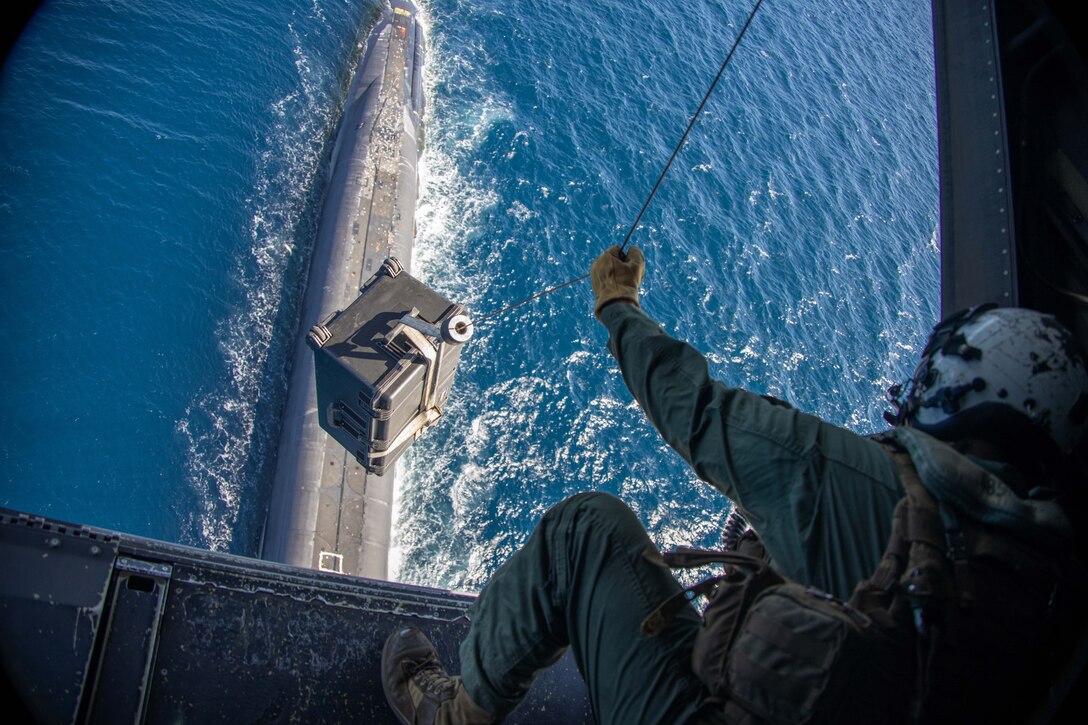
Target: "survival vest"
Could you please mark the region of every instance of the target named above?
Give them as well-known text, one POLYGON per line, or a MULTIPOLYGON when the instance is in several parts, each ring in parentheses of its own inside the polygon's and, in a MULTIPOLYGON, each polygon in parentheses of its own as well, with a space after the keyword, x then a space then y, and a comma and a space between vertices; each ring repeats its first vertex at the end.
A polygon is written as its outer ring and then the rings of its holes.
POLYGON ((1072 528, 1055 501, 1019 498, 1004 482, 942 443, 916 430, 900 429, 881 439, 898 467, 905 492, 894 513, 892 532, 877 571, 857 585, 849 603, 782 577, 759 556, 683 548, 664 557, 674 568, 725 564, 726 573, 701 582, 665 602, 643 622, 643 633, 654 637, 693 594, 709 596, 693 651, 693 667, 730 723, 769 723, 1026 722, 1056 673, 1062 637, 1071 642, 1083 624, 1083 570, 1072 556, 1072 528))

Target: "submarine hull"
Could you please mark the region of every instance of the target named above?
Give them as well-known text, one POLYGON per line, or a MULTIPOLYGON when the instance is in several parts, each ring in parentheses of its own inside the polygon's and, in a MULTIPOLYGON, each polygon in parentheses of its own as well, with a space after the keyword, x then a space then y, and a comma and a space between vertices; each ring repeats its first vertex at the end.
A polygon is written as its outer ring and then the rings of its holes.
POLYGON ((368 474, 356 459, 319 428, 313 356, 303 341, 306 329, 347 306, 387 257, 395 257, 411 272, 415 210, 418 186, 417 167, 423 144, 424 97, 422 83, 425 40, 415 6, 406 0, 397 0, 385 7, 372 30, 350 86, 333 152, 330 176, 313 250, 282 423, 270 508, 261 542, 262 559, 380 579, 386 578, 391 526, 394 470, 381 475, 368 474))

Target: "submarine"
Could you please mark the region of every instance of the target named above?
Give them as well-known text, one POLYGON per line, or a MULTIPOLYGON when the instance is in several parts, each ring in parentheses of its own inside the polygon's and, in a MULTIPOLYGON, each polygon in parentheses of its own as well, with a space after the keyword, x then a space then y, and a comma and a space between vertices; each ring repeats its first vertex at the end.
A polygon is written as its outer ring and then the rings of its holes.
MULTIPOLYGON (((350 305, 361 287, 391 257, 410 273, 415 230, 414 218, 418 187, 418 161, 423 148, 425 100, 422 77, 426 41, 416 6, 409 0, 394 0, 380 10, 350 85, 336 139, 301 312, 302 328, 350 305)), ((322 429, 315 385, 315 359, 305 343, 305 328, 296 337, 269 508, 261 542, 261 558, 288 564, 378 579, 388 579, 387 565, 391 531, 395 467, 372 473, 322 429)))
MULTIPOLYGON (((9 717, 38 722, 282 721, 393 722, 380 685, 380 652, 387 633, 410 623, 427 630, 446 664, 454 667, 472 596, 333 571, 312 564, 320 552, 316 525, 307 563, 282 562, 294 545, 305 553, 308 519, 296 513, 317 506, 319 487, 286 496, 285 518, 269 521, 262 560, 201 550, 0 508, 0 658, 9 717)), ((933 0, 933 14, 940 180, 941 306, 945 313, 986 301, 1031 307, 1055 314, 1083 340, 1088 340, 1088 84, 1088 51, 1074 5, 1046 0, 933 0)), ((569 656, 542 674, 508 723, 591 722, 592 715, 581 680, 569 656)), ((1033 723, 1078 722, 1088 710, 1088 629, 1081 621, 1074 654, 1044 700, 1037 704, 1033 723)), ((354 295, 356 282, 341 277, 338 282, 354 295)), ((305 324, 322 319, 319 301, 305 324)))

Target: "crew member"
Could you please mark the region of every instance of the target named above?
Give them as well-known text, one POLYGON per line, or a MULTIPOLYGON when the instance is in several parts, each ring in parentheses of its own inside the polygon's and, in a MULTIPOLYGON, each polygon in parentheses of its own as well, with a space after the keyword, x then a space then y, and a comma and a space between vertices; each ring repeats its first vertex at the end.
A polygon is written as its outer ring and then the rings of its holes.
MULTIPOLYGON (((1071 479, 1069 461, 1083 443, 1088 415, 1088 371, 1068 332, 1051 317, 1020 309, 975 308, 937 325, 909 387, 896 395, 895 430, 882 440, 864 437, 797 410, 779 400, 725 385, 710 378, 705 358, 692 347, 669 336, 639 308, 638 291, 645 270, 642 252, 612 247, 595 260, 591 272, 596 315, 610 332, 609 347, 630 390, 658 431, 703 480, 717 488, 743 511, 759 535, 776 570, 787 578, 845 600, 879 568, 890 539, 915 534, 893 530, 893 516, 904 497, 904 477, 918 482, 949 533, 959 533, 959 519, 975 542, 1015 540, 1026 561, 1073 549, 1072 528, 1059 502, 1071 479)), ((701 617, 685 605, 655 637, 645 636, 640 628, 650 613, 682 590, 634 513, 613 496, 597 492, 574 495, 548 510, 526 544, 495 572, 472 607, 470 630, 460 649, 462 676, 448 676, 429 640, 413 627, 392 633, 383 653, 383 684, 390 704, 403 723, 488 723, 513 711, 537 675, 571 647, 598 722, 669 723, 721 720, 727 712, 693 668, 692 655, 701 617)), ((1050 622, 1055 591, 1068 589, 1066 579, 1040 577, 1020 587, 1026 594, 1008 600, 1017 617, 1038 602, 1043 611, 1013 644, 1024 642, 1029 657, 1049 658, 1049 643, 1036 641, 1059 626, 1050 622)), ((925 708, 927 698, 956 695, 928 685, 932 674, 948 677, 948 657, 902 684, 913 691, 916 719, 941 719, 925 708)), ((924 653, 936 650, 931 611, 908 597, 905 586, 895 594, 915 610, 907 637, 924 653)), ((951 587, 970 600, 988 580, 971 574, 951 587)), ((990 670, 985 663, 975 669, 993 686, 1005 670, 990 670)), ((971 602, 951 601, 948 611, 962 612, 971 602)), ((995 689, 991 700, 1004 707, 1003 691, 995 689)), ((1064 561, 1053 570, 1068 573, 1074 565, 1064 561)))

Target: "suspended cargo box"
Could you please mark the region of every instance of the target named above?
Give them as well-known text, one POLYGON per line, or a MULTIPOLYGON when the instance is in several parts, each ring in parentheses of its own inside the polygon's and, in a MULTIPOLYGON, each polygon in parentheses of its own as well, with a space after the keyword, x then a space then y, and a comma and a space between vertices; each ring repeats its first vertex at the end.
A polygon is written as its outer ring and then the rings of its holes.
POLYGON ((453 383, 462 345, 472 336, 472 325, 463 306, 451 303, 403 270, 396 258, 389 258, 362 288, 359 297, 344 310, 335 313, 308 333, 307 340, 315 355, 318 411, 321 427, 349 451, 371 473, 384 474, 422 431, 439 419, 453 383))

